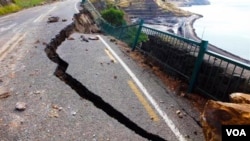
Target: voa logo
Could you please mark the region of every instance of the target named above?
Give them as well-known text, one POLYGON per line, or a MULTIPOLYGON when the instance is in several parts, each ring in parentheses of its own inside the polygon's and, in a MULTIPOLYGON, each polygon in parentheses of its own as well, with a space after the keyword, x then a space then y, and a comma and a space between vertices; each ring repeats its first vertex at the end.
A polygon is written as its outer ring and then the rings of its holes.
POLYGON ((235 136, 246 136, 246 133, 244 129, 226 129, 226 132, 228 136, 232 136, 230 135, 235 136))

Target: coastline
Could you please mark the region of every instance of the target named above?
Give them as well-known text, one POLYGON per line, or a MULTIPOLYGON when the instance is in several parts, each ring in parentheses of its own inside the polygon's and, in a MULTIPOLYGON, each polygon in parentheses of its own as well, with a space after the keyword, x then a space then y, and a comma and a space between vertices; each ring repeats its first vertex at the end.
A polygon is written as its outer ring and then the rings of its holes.
MULTIPOLYGON (((185 33, 183 34, 188 35, 188 38, 196 41, 200 41, 202 40, 197 34, 195 31, 194 24, 195 21, 198 20, 203 17, 202 15, 198 14, 194 14, 192 15, 185 20, 184 23, 185 26, 181 28, 184 28, 185 33)), ((242 63, 245 64, 249 65, 250 64, 250 60, 245 59, 230 52, 229 52, 209 43, 208 46, 208 50, 219 54, 229 58, 233 59, 242 63)))

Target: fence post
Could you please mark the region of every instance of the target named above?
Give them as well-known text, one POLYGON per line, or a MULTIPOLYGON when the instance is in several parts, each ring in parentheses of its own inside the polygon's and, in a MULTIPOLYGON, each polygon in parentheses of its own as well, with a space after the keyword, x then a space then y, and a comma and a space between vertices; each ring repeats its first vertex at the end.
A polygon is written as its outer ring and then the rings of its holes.
POLYGON ((198 73, 199 75, 200 68, 202 64, 203 59, 205 54, 205 52, 207 49, 208 41, 205 41, 203 39, 200 45, 200 48, 198 56, 196 61, 195 64, 191 78, 189 85, 188 92, 189 93, 191 93, 193 90, 197 79, 198 73))
POLYGON ((140 24, 139 22, 139 27, 137 31, 135 39, 132 47, 132 51, 134 51, 136 47, 136 45, 139 39, 139 37, 141 33, 142 27, 144 22, 145 21, 141 19, 140 24))

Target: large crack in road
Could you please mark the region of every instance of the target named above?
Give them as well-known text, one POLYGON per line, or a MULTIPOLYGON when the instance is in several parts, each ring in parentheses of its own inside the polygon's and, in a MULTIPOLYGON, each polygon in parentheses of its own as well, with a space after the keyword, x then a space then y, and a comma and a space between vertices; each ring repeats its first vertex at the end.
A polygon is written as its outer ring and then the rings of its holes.
MULTIPOLYGON (((57 77, 67 85, 71 87, 78 95, 87 100, 93 103, 93 104, 96 108, 100 109, 108 115, 113 118, 117 120, 117 121, 136 133, 137 134, 146 139, 154 141, 164 141, 166 140, 157 135, 148 132, 136 124, 123 114, 108 103, 104 101, 101 97, 95 94, 86 88, 81 82, 74 78, 69 74, 66 71, 69 65, 67 62, 60 58, 60 56, 56 51, 59 46, 73 33, 77 31, 83 31, 78 27, 82 27, 80 22, 78 21, 83 21, 80 18, 83 13, 85 18, 86 17, 86 11, 82 11, 79 13, 74 15, 74 22, 69 25, 60 31, 60 33, 55 36, 46 46, 45 51, 49 59, 58 65, 54 73, 55 76, 57 77)), ((89 28, 87 25, 83 28, 89 28)), ((88 17, 90 15, 88 14, 87 14, 88 17)))

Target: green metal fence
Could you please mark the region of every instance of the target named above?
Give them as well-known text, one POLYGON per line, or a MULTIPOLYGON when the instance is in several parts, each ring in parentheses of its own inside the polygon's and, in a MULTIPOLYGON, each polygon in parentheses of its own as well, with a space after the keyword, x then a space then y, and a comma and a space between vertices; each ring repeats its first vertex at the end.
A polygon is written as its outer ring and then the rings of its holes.
POLYGON ((140 46, 137 46, 137 49, 139 49, 159 62, 165 67, 165 70, 179 74, 178 78, 179 77, 187 81, 189 85, 188 91, 190 92, 197 91, 217 100, 228 101, 229 99, 229 94, 236 92, 241 92, 250 93, 250 65, 242 63, 227 57, 207 50, 208 41, 203 41, 199 42, 184 38, 168 33, 163 32, 158 30, 143 26, 142 31, 143 32, 149 35, 149 41, 144 43, 140 46))
POLYGON ((214 99, 226 101, 230 100, 229 99, 229 94, 235 92, 242 92, 249 93, 250 95, 250 65, 242 63, 232 59, 210 51, 206 51, 203 59, 203 63, 199 72, 197 80, 196 89, 214 99))
POLYGON ((189 84, 188 92, 197 91, 216 100, 228 101, 229 94, 235 92, 241 92, 250 93, 250 65, 238 62, 219 54, 207 50, 208 41, 203 41, 199 42, 177 36, 173 34, 160 31, 149 27, 143 26, 143 21, 137 24, 125 26, 115 27, 106 22, 100 15, 99 13, 89 1, 85 1, 84 5, 91 13, 96 23, 104 33, 111 35, 127 43, 133 49, 131 50, 137 49, 159 62, 168 73, 175 75, 184 80, 189 84), (148 36, 148 41, 144 42, 139 42, 139 37, 143 34, 148 36))
POLYGON ((132 25, 126 25, 117 27, 113 26, 102 18, 99 12, 95 8, 89 1, 85 1, 87 2, 84 2, 84 7, 90 12, 94 19, 97 25, 101 30, 103 32, 109 35, 116 37, 116 38, 121 40, 126 43, 130 46, 132 47, 136 45, 136 43, 135 42, 139 39, 135 39, 139 36, 137 36, 137 32, 141 26, 139 26, 143 24, 141 23, 136 23, 132 25))
POLYGON ((150 56, 157 60, 168 70, 170 70, 169 69, 185 78, 186 80, 190 80, 192 76, 193 69, 195 66, 196 61, 200 50, 201 43, 183 38, 172 34, 159 31, 155 29, 144 26, 143 25, 142 32, 146 33, 149 37, 149 41, 142 43, 142 45, 141 46, 137 46, 137 49, 139 49, 150 56))

